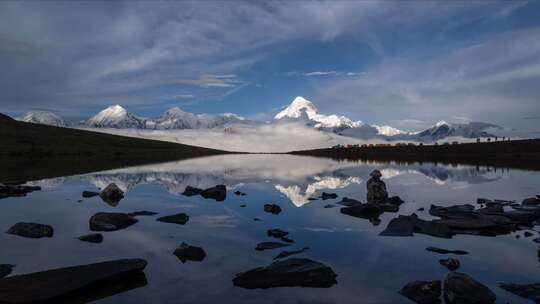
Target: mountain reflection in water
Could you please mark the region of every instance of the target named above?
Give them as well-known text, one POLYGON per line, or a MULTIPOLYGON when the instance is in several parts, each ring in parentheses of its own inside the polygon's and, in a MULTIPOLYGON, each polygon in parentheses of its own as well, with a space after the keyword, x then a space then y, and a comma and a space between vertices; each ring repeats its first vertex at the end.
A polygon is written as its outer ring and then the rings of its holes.
MULTIPOLYGON (((10 276, 57 268, 125 258, 140 258, 149 262, 144 271, 146 279, 133 286, 89 294, 79 301, 95 300, 99 303, 254 303, 358 303, 359 298, 364 303, 410 303, 397 291, 413 280, 443 280, 449 271, 438 263, 441 258, 458 257, 460 270, 492 289, 500 303, 521 303, 525 301, 497 287, 499 283, 535 283, 540 273, 537 253, 538 245, 531 240, 538 237, 537 226, 494 237, 456 234, 450 240, 417 233, 410 237, 380 236, 392 219, 413 214, 426 221, 435 219, 429 213, 430 205, 446 206, 469 203, 478 208, 477 198, 513 200, 518 201, 539 194, 540 172, 456 165, 341 162, 329 159, 286 155, 225 155, 128 168, 29 182, 43 188, 21 197, 10 197, 0 200, 0 230, 6 231, 17 222, 35 222, 54 226, 54 237, 33 240, 0 232, 0 264, 16 264, 10 276), (338 276, 321 280, 320 285, 327 288, 276 287, 268 289, 253 289, 235 279, 238 274, 269 266, 281 252, 294 253, 291 257, 314 267, 327 266, 338 276), (382 213, 374 226, 368 219, 342 214, 338 202, 346 197, 366 202, 366 182, 374 169, 380 170, 390 196, 398 195, 405 201, 395 213, 382 213), (100 212, 132 213, 136 211, 152 211, 158 215, 137 216, 138 222, 124 229, 103 233, 103 243, 95 244, 79 241, 77 237, 89 234, 89 218, 100 212), (113 182, 126 194, 115 207, 104 203, 100 197, 81 198, 82 191, 102 189, 113 182), (181 196, 187 186, 205 189, 223 184, 227 189, 227 198, 221 202, 197 196, 181 196), (183 242, 203 249, 206 255, 202 261, 182 263, 173 253, 183 242), (185 213, 190 219, 182 225, 159 222, 157 218, 185 213), (470 252, 463 256, 444 255, 427 251, 427 246, 470 252), (260 251, 254 250, 258 245, 275 246, 276 241, 288 247, 260 251), (275 214, 264 211, 264 204, 277 204, 282 211, 275 214), (268 231, 280 232, 276 229, 287 232, 285 239, 268 236, 268 231), (321 200, 322 192, 336 193, 338 198, 321 200), (525 238, 525 230, 533 235, 525 238)), ((289 286, 289 282, 278 282, 277 286, 289 286)))

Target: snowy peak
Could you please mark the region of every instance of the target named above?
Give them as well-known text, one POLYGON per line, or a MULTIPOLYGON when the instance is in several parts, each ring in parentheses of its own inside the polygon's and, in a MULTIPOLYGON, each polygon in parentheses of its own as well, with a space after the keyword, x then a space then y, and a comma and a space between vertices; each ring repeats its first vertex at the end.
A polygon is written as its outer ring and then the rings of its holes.
POLYGON ((66 125, 65 121, 59 116, 53 113, 45 111, 30 111, 18 119, 19 120, 25 122, 35 123, 56 126, 61 127, 65 127, 66 125))
POLYGON ((293 100, 289 106, 277 114, 274 118, 278 120, 283 119, 302 119, 307 118, 311 122, 313 126, 319 129, 330 129, 335 132, 346 129, 361 126, 363 124, 359 121, 355 122, 344 116, 319 114, 315 105, 310 101, 300 96, 298 96, 293 100))
POLYGON ((303 114, 304 111, 310 120, 318 114, 318 110, 313 103, 306 99, 300 96, 297 96, 290 105, 280 112, 276 114, 275 119, 280 119, 288 117, 289 118, 300 118, 303 114))
POLYGON ((86 125, 92 127, 119 128, 140 128, 144 126, 144 120, 128 112, 126 109, 119 105, 113 105, 101 111, 96 115, 92 117, 86 121, 86 125))

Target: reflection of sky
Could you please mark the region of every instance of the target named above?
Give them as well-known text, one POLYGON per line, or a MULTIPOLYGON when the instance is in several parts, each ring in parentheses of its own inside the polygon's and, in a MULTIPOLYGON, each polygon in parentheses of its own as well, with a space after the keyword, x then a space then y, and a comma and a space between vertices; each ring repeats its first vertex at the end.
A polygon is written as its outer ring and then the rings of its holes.
POLYGON ((496 287, 497 282, 535 282, 539 274, 536 252, 537 246, 529 239, 506 236, 491 238, 460 236, 445 240, 422 235, 404 238, 377 236, 396 214, 383 214, 380 225, 374 226, 368 221, 340 214, 339 208, 324 209, 324 205, 336 200, 312 201, 299 208, 291 199, 276 189, 276 185, 295 186, 304 194, 315 188, 317 193, 330 190, 342 196, 363 199, 366 195, 364 182, 373 168, 382 169, 390 195, 398 195, 406 201, 399 213, 408 214, 415 212, 422 218, 428 218, 427 212, 417 212, 418 207, 428 207, 433 203, 445 205, 472 202, 481 197, 519 200, 538 193, 538 173, 521 171, 499 172, 475 171, 468 167, 412 166, 342 163, 322 159, 282 156, 236 156, 230 159, 220 157, 110 171, 68 178, 48 191, 34 192, 23 198, 10 198, 0 201, 0 230, 4 231, 17 221, 32 221, 52 225, 56 231, 53 238, 35 240, 0 234, 0 263, 16 263, 15 274, 118 258, 138 257, 147 259, 149 263, 146 272, 149 285, 106 299, 101 303, 197 303, 218 301, 228 303, 286 303, 357 303, 359 298, 364 303, 407 303, 396 291, 410 281, 442 279, 447 271, 437 263, 442 256, 423 250, 428 246, 467 250, 472 254, 459 257, 463 271, 491 287, 502 301, 521 302, 496 287), (233 287, 231 281, 235 273, 268 264, 280 250, 260 252, 253 250, 257 242, 268 241, 266 229, 280 228, 290 232, 295 242, 290 251, 306 246, 311 248, 300 256, 320 261, 331 266, 338 275, 338 284, 330 289, 281 288, 266 290, 249 290, 233 287), (96 211, 129 212, 138 210, 151 210, 163 215, 185 212, 191 217, 185 226, 157 222, 154 217, 139 217, 140 222, 124 230, 104 234, 104 243, 95 245, 81 242, 74 238, 88 232, 88 220, 96 211), (96 197, 77 202, 83 190, 91 190, 98 179, 106 184, 105 176, 128 186, 129 190, 117 208, 109 206, 96 197), (188 184, 195 186, 210 186, 218 182, 247 193, 244 198, 230 194, 224 202, 176 195, 188 184), (183 241, 204 248, 208 256, 203 262, 182 264, 171 252, 183 241), (278 203, 284 211, 278 215, 264 213, 262 204, 278 203), (332 181, 327 189, 321 186, 324 180, 332 181), (259 217, 262 221, 254 222, 253 217, 259 217))

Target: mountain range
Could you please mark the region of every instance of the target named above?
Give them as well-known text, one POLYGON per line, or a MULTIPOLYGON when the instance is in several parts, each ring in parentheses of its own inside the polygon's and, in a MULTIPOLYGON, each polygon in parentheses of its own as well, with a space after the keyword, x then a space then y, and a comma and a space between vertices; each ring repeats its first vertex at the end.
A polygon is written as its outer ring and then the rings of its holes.
POLYGON ((358 121, 354 121, 345 116, 321 114, 315 105, 305 98, 298 96, 286 107, 274 116, 274 120, 270 122, 264 122, 249 120, 233 113, 213 114, 197 114, 186 112, 177 107, 171 108, 159 117, 155 118, 143 118, 129 112, 123 107, 119 105, 110 106, 84 121, 68 124, 59 116, 51 112, 39 111, 28 112, 18 119, 28 122, 61 126, 91 128, 153 130, 165 130, 206 129, 225 128, 229 126, 242 125, 280 124, 292 122, 304 124, 308 127, 325 132, 329 132, 346 137, 364 140, 376 139, 389 141, 398 140, 424 142, 431 142, 451 137, 475 138, 480 137, 494 137, 490 132, 502 128, 494 124, 479 122, 472 122, 463 124, 449 123, 441 121, 429 128, 416 132, 408 132, 386 125, 371 125, 358 121))

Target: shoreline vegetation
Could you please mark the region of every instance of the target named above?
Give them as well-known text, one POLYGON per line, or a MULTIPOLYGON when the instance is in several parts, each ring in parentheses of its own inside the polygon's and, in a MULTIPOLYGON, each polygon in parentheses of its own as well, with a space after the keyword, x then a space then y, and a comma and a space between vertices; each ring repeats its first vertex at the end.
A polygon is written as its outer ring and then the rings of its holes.
POLYGON ((540 171, 540 139, 527 139, 525 140, 501 141, 474 143, 435 145, 409 145, 350 147, 342 147, 295 151, 288 154, 331 158, 338 160, 367 161, 420 163, 427 162, 431 163, 456 164, 502 168, 510 168, 540 171))
POLYGON ((13 119, 0 113, 0 182, 6 183, 19 182, 99 171, 124 167, 179 160, 189 158, 232 153, 231 152, 161 141, 134 138, 74 129, 22 122, 13 119))

